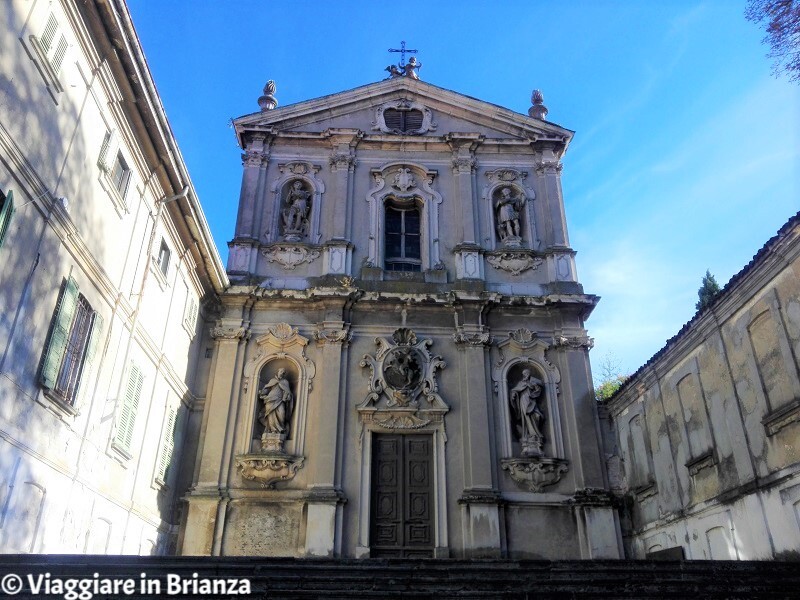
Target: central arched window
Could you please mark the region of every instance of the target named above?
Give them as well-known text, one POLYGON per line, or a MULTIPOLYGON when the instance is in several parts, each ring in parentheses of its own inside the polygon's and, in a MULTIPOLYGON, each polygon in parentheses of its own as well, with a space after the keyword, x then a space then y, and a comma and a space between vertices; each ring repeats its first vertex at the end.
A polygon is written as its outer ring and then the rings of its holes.
POLYGON ((420 272, 422 263, 421 258, 420 211, 418 207, 400 208, 386 204, 385 217, 385 250, 384 255, 385 267, 386 271, 397 271, 420 272))

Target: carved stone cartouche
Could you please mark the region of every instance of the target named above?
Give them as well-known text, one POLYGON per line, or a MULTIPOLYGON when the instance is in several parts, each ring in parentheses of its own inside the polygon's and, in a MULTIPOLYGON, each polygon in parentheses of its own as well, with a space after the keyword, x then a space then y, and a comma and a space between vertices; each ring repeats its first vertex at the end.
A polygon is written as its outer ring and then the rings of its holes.
POLYGON ((527 458, 512 458, 500 460, 503 470, 507 471, 514 481, 531 492, 538 493, 546 487, 557 483, 568 470, 568 461, 562 459, 539 457, 531 457, 527 458))
POLYGON ((440 356, 432 356, 427 348, 433 343, 430 339, 418 340, 413 330, 403 327, 395 331, 390 340, 385 338, 375 338, 378 349, 375 355, 364 355, 360 363, 362 367, 370 367, 369 394, 358 407, 363 420, 370 420, 387 429, 417 429, 441 418, 449 410, 437 392, 436 372, 446 366, 440 356))

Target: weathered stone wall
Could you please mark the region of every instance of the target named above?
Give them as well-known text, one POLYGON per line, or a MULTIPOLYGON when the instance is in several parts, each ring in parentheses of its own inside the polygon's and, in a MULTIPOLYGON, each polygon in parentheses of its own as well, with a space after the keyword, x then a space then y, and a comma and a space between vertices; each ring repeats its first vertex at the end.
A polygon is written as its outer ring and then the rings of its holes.
POLYGON ((711 307, 701 312, 632 378, 605 408, 612 428, 607 443, 612 469, 622 460, 625 480, 614 483, 629 499, 630 525, 625 535, 631 556, 640 558, 653 551, 680 546, 690 559, 759 559, 787 556, 800 551, 800 365, 800 219, 796 215, 723 290, 711 307))

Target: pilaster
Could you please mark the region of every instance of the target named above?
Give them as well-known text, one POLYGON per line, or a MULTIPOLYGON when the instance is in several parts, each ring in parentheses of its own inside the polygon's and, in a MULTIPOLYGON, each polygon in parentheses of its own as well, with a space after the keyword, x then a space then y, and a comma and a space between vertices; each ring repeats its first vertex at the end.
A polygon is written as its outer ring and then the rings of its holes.
POLYGON ((221 530, 220 517, 224 518, 224 510, 228 465, 224 462, 231 443, 230 437, 233 429, 231 404, 234 393, 235 377, 240 357, 241 342, 249 339, 249 330, 245 327, 227 325, 223 323, 212 330, 211 335, 216 340, 215 357, 212 378, 205 407, 203 439, 196 484, 187 497, 189 506, 182 553, 189 554, 211 555, 218 552, 217 543, 221 530))
POLYGON ((328 214, 331 225, 331 240, 349 240, 349 229, 351 217, 348 213, 353 204, 352 195, 353 188, 352 179, 356 164, 356 157, 355 150, 364 133, 357 129, 329 129, 322 135, 328 138, 332 148, 329 162, 334 182, 332 198, 328 214))
POLYGON ((315 337, 322 356, 320 360, 321 380, 324 384, 320 389, 316 406, 318 411, 312 418, 315 423, 313 465, 309 476, 311 494, 307 502, 307 520, 306 555, 324 557, 340 555, 341 549, 341 508, 345 500, 341 492, 341 434, 346 382, 345 371, 343 367, 345 353, 351 337, 350 323, 332 320, 319 323, 315 332, 315 337))
POLYGON ((259 194, 264 185, 263 178, 270 158, 269 147, 272 138, 264 134, 257 134, 252 136, 242 157, 243 173, 242 182, 235 234, 235 239, 259 239, 257 211, 257 200, 264 194, 259 194))
POLYGON ((466 324, 456 327, 453 339, 458 349, 462 405, 462 420, 464 464, 464 490, 458 502, 462 508, 462 522, 465 556, 473 558, 490 557, 501 557, 502 545, 500 509, 500 495, 496 488, 493 467, 495 462, 494 443, 491 433, 493 426, 493 417, 489 409, 490 391, 487 386, 486 359, 487 348, 492 342, 492 336, 485 326, 477 324, 466 324))
POLYGON ((461 218, 461 243, 466 244, 478 244, 479 236, 479 231, 477 219, 478 211, 477 198, 474 183, 474 174, 478 163, 474 153, 484 140, 484 136, 476 133, 449 133, 444 137, 451 149, 454 187, 453 196, 456 200, 454 205, 461 218))
POLYGON ((544 204, 546 212, 546 246, 558 248, 565 248, 569 247, 561 181, 561 172, 563 166, 554 150, 548 146, 538 152, 535 166, 536 174, 540 178, 544 204))

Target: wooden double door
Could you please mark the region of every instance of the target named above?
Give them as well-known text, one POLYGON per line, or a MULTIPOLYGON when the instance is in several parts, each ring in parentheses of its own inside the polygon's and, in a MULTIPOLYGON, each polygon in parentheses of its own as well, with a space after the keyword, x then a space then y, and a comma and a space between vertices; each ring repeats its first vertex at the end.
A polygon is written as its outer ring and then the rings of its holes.
POLYGON ((434 545, 434 513, 432 436, 420 434, 373 434, 370 542, 370 557, 433 557, 434 545))

